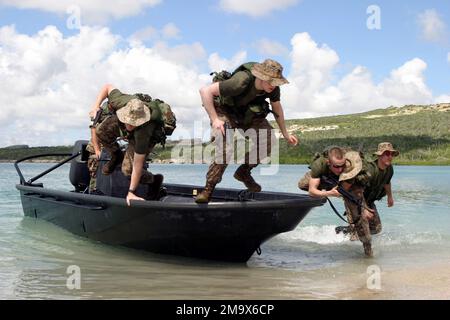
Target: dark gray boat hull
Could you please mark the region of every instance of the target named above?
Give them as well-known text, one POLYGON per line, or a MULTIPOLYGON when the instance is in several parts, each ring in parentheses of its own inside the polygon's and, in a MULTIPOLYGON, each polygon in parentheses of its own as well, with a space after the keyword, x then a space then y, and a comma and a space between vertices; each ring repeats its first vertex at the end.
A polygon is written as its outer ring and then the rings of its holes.
POLYGON ((277 234, 293 230, 302 220, 312 208, 323 205, 323 200, 297 194, 266 192, 255 194, 249 194, 233 189, 217 189, 214 194, 214 201, 209 204, 196 204, 191 196, 193 189, 202 189, 196 186, 174 185, 165 185, 169 194, 160 201, 133 201, 131 207, 127 206, 124 199, 105 196, 88 195, 77 192, 67 192, 20 184, 16 186, 20 193, 25 216, 46 220, 75 234, 108 244, 124 246, 158 253, 235 262, 246 262, 261 244, 277 234))

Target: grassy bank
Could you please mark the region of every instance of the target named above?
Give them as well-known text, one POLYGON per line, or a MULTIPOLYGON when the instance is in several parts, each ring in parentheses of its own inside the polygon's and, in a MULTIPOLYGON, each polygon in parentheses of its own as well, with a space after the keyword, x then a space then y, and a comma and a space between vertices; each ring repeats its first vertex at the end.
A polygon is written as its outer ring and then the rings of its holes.
POLYGON ((364 113, 341 116, 328 117, 300 120, 290 120, 286 122, 290 131, 298 135, 301 141, 301 148, 289 148, 283 140, 280 146, 281 163, 307 163, 312 155, 330 145, 346 146, 365 151, 371 153, 376 150, 379 142, 387 141, 392 142, 401 153, 395 162, 399 164, 412 165, 450 165, 450 109, 437 106, 407 106, 400 108, 379 109, 364 113))

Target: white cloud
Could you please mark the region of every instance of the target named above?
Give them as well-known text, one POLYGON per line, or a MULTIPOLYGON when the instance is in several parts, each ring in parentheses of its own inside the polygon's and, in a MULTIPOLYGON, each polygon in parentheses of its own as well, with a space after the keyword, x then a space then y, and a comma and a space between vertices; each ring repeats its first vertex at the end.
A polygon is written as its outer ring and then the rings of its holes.
POLYGON ((288 78, 291 84, 282 87, 282 101, 288 118, 293 118, 361 112, 377 108, 383 108, 392 105, 417 104, 431 103, 433 99, 431 92, 425 83, 424 72, 427 66, 423 60, 416 58, 409 61, 391 72, 389 76, 378 84, 373 81, 370 71, 362 66, 357 66, 348 74, 334 81, 333 70, 338 67, 339 57, 335 51, 325 45, 320 46, 306 33, 295 34, 291 41, 292 47, 291 58, 292 67, 288 78))
POLYGON ((254 17, 259 17, 264 16, 276 10, 282 10, 286 8, 297 4, 300 0, 280 0, 276 1, 270 0, 244 0, 246 1, 238 0, 220 0, 220 7, 228 12, 248 15, 254 17))
POLYGON ((162 32, 163 37, 167 39, 180 37, 179 36, 180 31, 174 23, 168 23, 163 27, 162 32))
MULTIPOLYGON (((292 83, 282 88, 283 100, 287 101, 287 106, 295 106, 295 109, 288 108, 287 114, 293 116, 299 116, 304 112, 313 112, 320 113, 327 110, 327 105, 320 106, 312 100, 317 99, 317 94, 324 91, 331 78, 331 73, 334 67, 338 65, 339 59, 337 53, 325 45, 319 47, 311 38, 308 33, 300 33, 293 36, 291 40, 292 49, 291 54, 291 71, 287 79, 292 83)), ((329 88, 328 95, 336 95, 336 92, 332 93, 329 88)))
POLYGON ((436 97, 433 102, 434 103, 450 103, 450 95, 441 95, 437 97, 436 97))
MULTIPOLYGON (((195 121, 208 121, 207 115, 201 105, 198 89, 211 81, 209 71, 232 70, 247 60, 247 52, 239 51, 228 60, 217 53, 208 54, 200 43, 187 44, 171 47, 160 40, 149 48, 140 42, 126 41, 106 28, 82 27, 79 34, 65 37, 56 27, 49 26, 31 36, 18 33, 13 26, 0 27, 0 99, 3 105, 0 115, 0 134, 3 138, 0 146, 13 144, 46 145, 71 144, 75 140, 89 137, 87 114, 101 86, 106 83, 111 83, 127 93, 143 92, 165 100, 174 107, 180 126, 177 134, 190 129, 195 121), (206 56, 208 61, 207 74, 200 71, 206 56)), ((285 67, 285 74, 291 83, 282 87, 282 101, 287 119, 360 112, 392 105, 424 104, 449 100, 447 95, 434 98, 425 81, 426 63, 417 57, 392 70, 382 81, 375 82, 369 69, 363 66, 357 66, 349 73, 339 78, 335 75, 340 59, 336 51, 324 44, 318 44, 306 33, 294 34, 291 40, 290 61, 285 67)))
POLYGON ((281 43, 264 38, 255 42, 254 46, 261 55, 272 57, 275 56, 281 56, 288 55, 289 53, 289 49, 283 45, 281 43))
POLYGON ((450 51, 447 55, 447 60, 450 64, 450 51))
POLYGON ((172 47, 170 47, 164 42, 157 42, 153 48, 155 52, 164 57, 172 62, 176 64, 182 65, 196 69, 198 68, 194 64, 206 58, 206 52, 201 44, 197 42, 190 45, 185 44, 172 47))
POLYGON ((446 25, 439 14, 435 9, 429 9, 419 14, 418 19, 418 23, 421 29, 421 37, 426 41, 442 43, 447 41, 447 36, 448 34, 446 25))
POLYGON ((382 90, 382 95, 387 99, 391 99, 398 104, 421 103, 430 103, 432 100, 432 96, 431 92, 425 83, 424 73, 428 65, 422 60, 418 58, 414 58, 403 65, 399 68, 392 71, 390 77, 386 79, 379 85, 382 90))
POLYGON ((198 91, 210 78, 195 71, 185 60, 196 59, 195 54, 206 55, 200 44, 187 45, 183 48, 170 48, 161 44, 151 48, 143 46, 124 45, 123 40, 113 34, 106 28, 83 27, 77 35, 66 37, 55 27, 50 26, 31 36, 18 33, 12 26, 0 27, 0 80, 2 87, 0 98, 4 103, 0 117, 1 146, 19 143, 34 145, 71 144, 75 139, 88 138, 88 113, 101 86, 106 83, 112 83, 126 93, 144 92, 164 100, 173 105, 179 122, 187 126, 195 119, 202 119, 204 115, 198 91), (184 60, 184 64, 174 62, 176 54, 184 60))
POLYGON ((81 23, 103 23, 110 18, 117 19, 137 15, 145 8, 152 7, 162 2, 162 0, 129 0, 125 1, 121 0, 111 0, 107 2, 100 0, 60 0, 56 1, 50 0, 23 0, 19 1, 13 0, 0 0, 0 5, 10 6, 22 9, 37 9, 54 13, 71 15, 79 10, 73 10, 73 8, 79 8, 80 10, 81 23))
POLYGON ((129 39, 133 41, 145 42, 149 40, 156 39, 159 37, 159 31, 155 28, 151 26, 149 26, 135 32, 131 35, 129 39))
POLYGON ((160 30, 157 29, 151 26, 146 27, 135 32, 128 39, 133 42, 145 42, 151 40, 157 40, 177 38, 179 37, 180 31, 174 23, 168 23, 160 30))
POLYGON ((243 63, 245 63, 247 58, 247 54, 245 51, 241 51, 236 54, 229 60, 220 57, 218 53, 215 53, 211 54, 208 60, 208 64, 211 71, 216 71, 227 70, 232 71, 236 68, 243 63))

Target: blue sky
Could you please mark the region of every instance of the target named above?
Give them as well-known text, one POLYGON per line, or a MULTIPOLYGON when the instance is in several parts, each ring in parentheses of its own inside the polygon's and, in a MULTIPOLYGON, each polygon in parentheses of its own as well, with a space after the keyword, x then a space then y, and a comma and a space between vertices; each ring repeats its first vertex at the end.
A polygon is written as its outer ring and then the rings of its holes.
MULTIPOLYGON (((155 96, 161 96, 185 114, 181 116, 184 128, 191 129, 193 121, 201 118, 207 123, 206 113, 199 106, 198 88, 209 81, 207 74, 215 68, 233 68, 245 61, 261 61, 268 57, 278 60, 285 66, 285 73, 292 82, 281 91, 287 118, 294 118, 357 112, 394 105, 442 102, 450 100, 450 25, 450 2, 442 0, 426 1, 411 0, 383 1, 345 0, 339 1, 282 0, 277 2, 249 0, 175 1, 170 0, 90 1, 78 0, 57 2, 28 0, 18 1, 0 0, 0 53, 4 56, 0 67, 0 79, 17 82, 23 77, 29 86, 22 92, 11 82, 9 94, 4 92, 3 101, 14 101, 8 113, 8 125, 13 129, 24 127, 27 115, 15 109, 39 105, 41 110, 55 99, 71 100, 66 116, 77 121, 60 122, 61 112, 56 105, 45 110, 44 114, 32 112, 34 120, 41 123, 34 128, 36 136, 45 138, 45 132, 58 132, 67 126, 72 134, 62 135, 51 143, 57 144, 68 141, 81 132, 86 124, 85 115, 93 102, 96 92, 104 82, 113 82, 125 90, 145 90, 155 96), (77 5, 80 11, 82 29, 67 29, 67 20, 72 16, 66 12, 72 3, 77 5), (368 30, 366 23, 371 16, 366 12, 369 5, 376 5, 380 10, 380 30, 368 30), (152 66, 145 75, 128 74, 120 60, 125 61, 128 70, 134 70, 133 63, 143 66, 152 66), (67 56, 78 51, 88 61, 85 68, 79 60, 74 68, 67 56), (188 77, 162 76, 166 83, 155 81, 168 67, 188 77), (172 91, 176 84, 183 87, 179 96, 172 91), (94 52, 85 45, 92 38, 94 52), (21 96, 22 101, 13 98, 12 91, 21 96), (25 60, 24 67, 14 57, 25 60), (81 73, 76 79, 71 69, 81 73), (43 117, 51 115, 50 125, 43 117), (51 45, 45 44, 50 37, 51 45), (48 46, 59 47, 56 51, 48 46)), ((24 136, 12 138, 4 143, 35 143, 24 136)))

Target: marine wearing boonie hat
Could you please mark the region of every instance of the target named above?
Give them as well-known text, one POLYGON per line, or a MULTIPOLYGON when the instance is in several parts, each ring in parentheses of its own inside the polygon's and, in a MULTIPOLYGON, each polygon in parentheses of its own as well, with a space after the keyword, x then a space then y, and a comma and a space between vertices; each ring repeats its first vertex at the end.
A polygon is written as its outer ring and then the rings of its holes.
POLYGON ((279 62, 267 58, 264 62, 255 64, 252 69, 251 72, 255 77, 264 81, 268 81, 272 86, 279 86, 284 84, 288 84, 289 82, 282 74, 283 68, 279 62))
POLYGON ((399 155, 399 151, 394 149, 391 143, 389 142, 383 142, 378 145, 378 149, 374 154, 374 155, 381 156, 385 151, 389 151, 392 152, 393 156, 395 157, 399 155))
POLYGON ((151 117, 151 112, 149 108, 142 101, 138 99, 131 99, 126 105, 126 106, 118 110, 116 114, 120 122, 131 125, 137 127, 149 121, 151 117))

